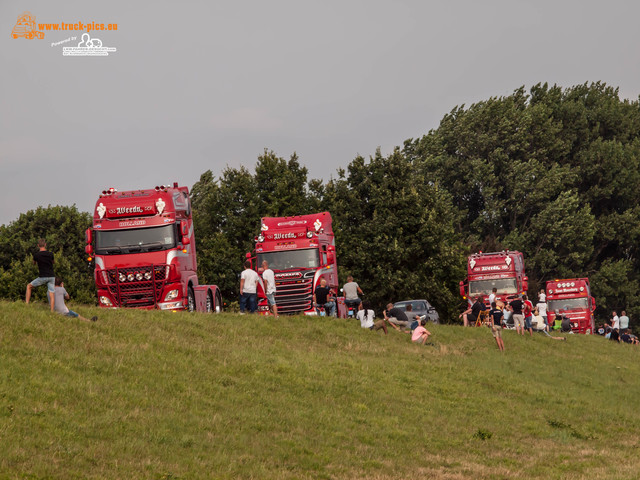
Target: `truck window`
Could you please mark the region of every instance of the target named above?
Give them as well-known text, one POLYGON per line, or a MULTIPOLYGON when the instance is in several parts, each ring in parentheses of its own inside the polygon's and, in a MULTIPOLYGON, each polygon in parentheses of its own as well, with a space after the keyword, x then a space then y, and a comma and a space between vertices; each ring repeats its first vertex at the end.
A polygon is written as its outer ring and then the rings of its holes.
POLYGON ((588 309, 588 300, 585 296, 581 298, 577 298, 559 299, 549 300, 547 310, 550 311, 565 310, 584 309, 588 309))
POLYGON ((304 249, 300 250, 296 250, 272 252, 266 252, 258 253, 257 260, 258 265, 260 265, 265 259, 273 270, 278 270, 316 268, 319 266, 319 253, 317 249, 304 249))
POLYGON ((159 250, 167 250, 176 247, 176 239, 175 224, 139 229, 95 231, 96 245, 96 254, 124 254, 138 252, 145 252, 159 250))
POLYGON ((473 281, 469 282, 469 296, 484 294, 482 295, 488 295, 492 292, 493 288, 497 288, 497 294, 513 294, 517 293, 517 287, 515 278, 506 278, 502 279, 497 279, 473 281))

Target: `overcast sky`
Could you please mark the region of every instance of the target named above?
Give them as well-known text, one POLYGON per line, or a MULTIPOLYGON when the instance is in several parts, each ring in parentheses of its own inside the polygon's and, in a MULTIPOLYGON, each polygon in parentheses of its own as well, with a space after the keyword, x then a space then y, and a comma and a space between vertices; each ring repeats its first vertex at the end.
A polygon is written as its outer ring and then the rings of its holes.
POLYGON ((244 1, 96 1, 1 0, 0 11, 0 224, 7 224, 28 210, 47 205, 76 205, 80 211, 92 211, 99 191, 112 186, 120 190, 147 188, 176 181, 191 187, 207 169, 218 176, 226 166, 251 168, 265 147, 286 158, 296 151, 311 177, 328 179, 341 166, 346 166, 357 154, 369 156, 380 146, 384 155, 407 139, 427 134, 454 106, 510 94, 519 87, 545 82, 566 87, 599 80, 620 88, 620 97, 637 100, 640 90, 640 2, 622 1, 369 1, 248 0, 244 1), (36 23, 117 23, 118 30, 89 33, 117 51, 103 57, 63 56, 63 47, 77 47, 82 31, 45 31, 45 39, 11 38, 18 15, 27 10, 36 16, 36 23), (76 34, 79 39, 52 47, 76 34))

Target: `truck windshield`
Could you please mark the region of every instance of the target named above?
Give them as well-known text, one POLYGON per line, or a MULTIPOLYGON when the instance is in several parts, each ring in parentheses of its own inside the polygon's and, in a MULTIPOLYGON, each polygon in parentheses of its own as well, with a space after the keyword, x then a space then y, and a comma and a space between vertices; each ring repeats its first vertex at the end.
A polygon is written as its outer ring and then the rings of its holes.
POLYGON ((319 264, 319 253, 317 249, 304 249, 302 250, 296 250, 272 252, 258 253, 257 258, 258 266, 261 266, 262 261, 266 260, 272 270, 283 270, 301 268, 317 268, 319 264))
POLYGON ((588 309, 588 301, 586 297, 580 298, 558 299, 548 301, 547 311, 565 310, 588 309))
POLYGON ((488 295, 492 293, 493 288, 497 288, 497 294, 513 294, 517 293, 516 278, 504 278, 502 279, 497 279, 473 281, 469 282, 469 296, 478 295, 488 295))
POLYGON ((164 226, 138 229, 103 231, 95 231, 96 245, 96 254, 124 254, 138 252, 143 252, 172 249, 176 246, 175 225, 162 225, 164 226))

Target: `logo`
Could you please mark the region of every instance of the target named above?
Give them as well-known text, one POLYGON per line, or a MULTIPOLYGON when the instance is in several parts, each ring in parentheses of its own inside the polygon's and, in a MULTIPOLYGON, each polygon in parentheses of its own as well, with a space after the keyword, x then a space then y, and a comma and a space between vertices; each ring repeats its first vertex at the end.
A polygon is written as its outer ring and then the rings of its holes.
POLYGON ((12 38, 17 39, 19 36, 27 39, 31 39, 35 38, 42 39, 44 38, 44 32, 39 31, 36 26, 35 20, 35 16, 29 12, 25 12, 18 16, 16 24, 12 30, 12 38))
POLYGON ((287 233, 283 234, 277 233, 273 235, 273 239, 275 240, 284 239, 294 239, 296 238, 296 234, 294 233, 287 233))
POLYGON ((102 219, 104 216, 106 212, 106 208, 103 204, 102 202, 101 202, 96 209, 100 219, 102 219))
POLYGON ((160 197, 156 202, 156 207, 159 214, 162 214, 166 205, 166 204, 160 197))
POLYGON ((289 273, 281 273, 275 274, 275 277, 280 279, 285 278, 298 278, 302 277, 302 273, 298 272, 293 272, 289 273))
POLYGON ((110 52, 115 52, 117 49, 113 47, 104 47, 101 40, 97 38, 92 39, 88 33, 83 33, 77 47, 63 47, 63 56, 108 56, 110 52))
POLYGON ((286 226, 303 225, 307 223, 307 221, 305 220, 290 220, 292 221, 284 222, 280 222, 276 225, 281 226, 286 226))

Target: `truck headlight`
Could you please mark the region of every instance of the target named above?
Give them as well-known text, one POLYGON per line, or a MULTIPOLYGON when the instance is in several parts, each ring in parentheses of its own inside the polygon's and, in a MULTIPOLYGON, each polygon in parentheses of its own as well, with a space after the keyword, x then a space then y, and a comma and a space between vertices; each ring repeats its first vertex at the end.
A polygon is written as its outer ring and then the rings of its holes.
POLYGON ((131 282, 132 281, 134 280, 134 275, 133 273, 129 273, 127 276, 127 280, 131 282))
POLYGON ((106 305, 104 306, 110 307, 112 306, 112 302, 111 301, 108 297, 104 296, 100 296, 99 299, 101 304, 106 305))
POLYGON ((143 274, 141 272, 137 272, 135 275, 135 277, 137 281, 141 281, 143 278, 143 274))
POLYGON ((126 277, 124 273, 119 273, 119 274, 118 278, 120 282, 124 282, 126 281, 126 277))
POLYGON ((178 289, 174 289, 174 290, 169 291, 165 297, 165 301, 169 301, 173 300, 178 297, 179 293, 179 291, 178 289))
POLYGON ((147 280, 151 280, 152 276, 152 273, 148 271, 144 273, 144 278, 147 280))

